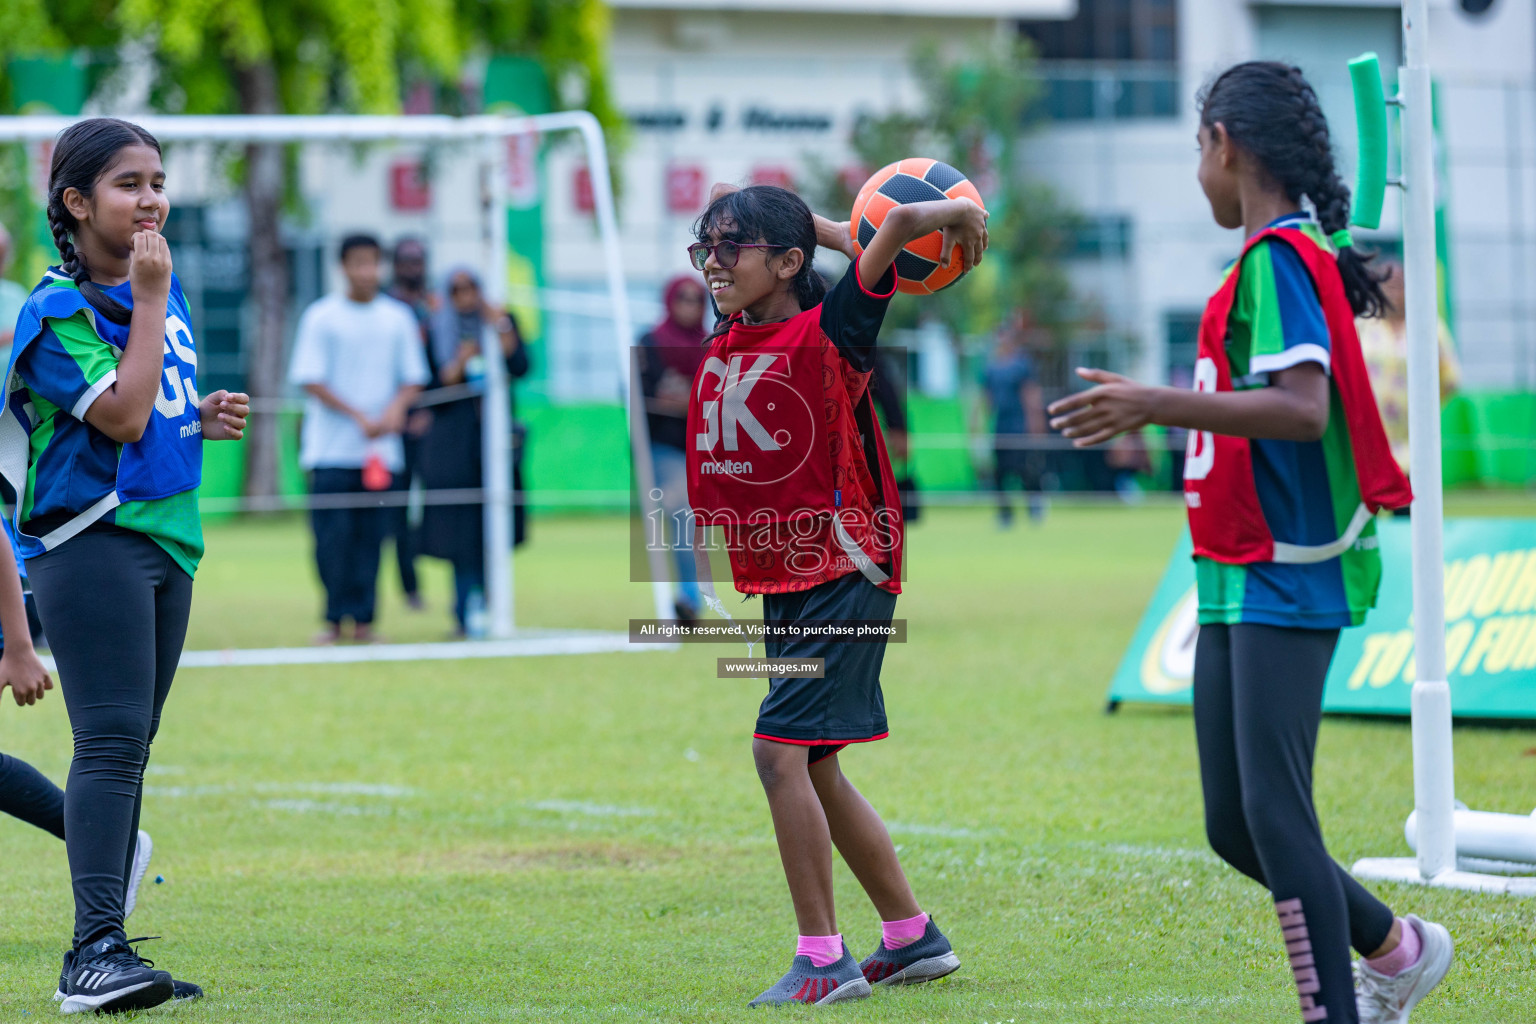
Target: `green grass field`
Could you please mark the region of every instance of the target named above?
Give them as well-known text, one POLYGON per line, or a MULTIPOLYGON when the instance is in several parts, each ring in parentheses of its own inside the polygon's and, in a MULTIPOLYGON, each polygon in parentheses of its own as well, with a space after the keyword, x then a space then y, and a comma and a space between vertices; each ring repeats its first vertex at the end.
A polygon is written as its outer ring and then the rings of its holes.
MULTIPOLYGON (((175 685, 151 763, 144 817, 157 853, 129 934, 164 935, 143 952, 208 991, 202 1003, 142 1015, 225 1021, 762 1020, 744 1004, 785 969, 796 931, 748 744, 763 683, 716 680, 713 659, 745 648, 698 646, 683 651, 519 660, 185 671, 175 685)), ((1043 528, 998 532, 985 509, 932 510, 911 533, 909 586, 897 612, 910 621, 910 643, 889 649, 884 678, 892 738, 845 754, 845 769, 887 818, 920 899, 953 939, 965 965, 947 981, 819 1011, 796 1007, 767 1015, 877 1021, 1294 1022, 1299 1014, 1266 894, 1205 851, 1190 715, 1183 711, 1129 707, 1106 717, 1103 691, 1168 555, 1181 518, 1176 507, 1056 510, 1043 528)), ((303 521, 289 518, 211 527, 188 647, 292 645, 313 632, 318 604, 303 521)), ((1448 924, 1460 957, 1441 990, 1413 1016, 1416 1023, 1529 1021, 1536 1015, 1536 919, 1531 902, 1384 886, 1395 906, 1448 924)), ((0 822, 0 1020, 47 1016, 72 913, 63 845, 16 822, 0 822)), ((531 548, 517 559, 522 624, 616 628, 648 611, 648 587, 627 582, 627 533, 619 518, 537 520, 531 548)), ((1318 805, 1336 857, 1406 853, 1400 828, 1412 801, 1408 726, 1397 721, 1329 720, 1320 741, 1318 805)), ((1458 728, 1458 795, 1477 808, 1527 812, 1536 802, 1536 736, 1523 729, 1458 728)), ((0 747, 64 780, 70 731, 57 693, 34 709, 0 708, 0 747)), ((394 640, 439 638, 448 629, 446 576, 428 574, 429 613, 410 615, 391 591, 380 626, 394 640)), ((840 927, 859 956, 878 940, 878 918, 839 865, 840 927)))

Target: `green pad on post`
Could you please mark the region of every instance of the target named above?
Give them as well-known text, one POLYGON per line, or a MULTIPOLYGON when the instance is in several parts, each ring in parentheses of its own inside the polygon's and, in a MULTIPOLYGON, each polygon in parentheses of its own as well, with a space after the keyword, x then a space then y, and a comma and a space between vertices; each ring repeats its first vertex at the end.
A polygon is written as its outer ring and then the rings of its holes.
POLYGON ((1379 227, 1387 178, 1388 130, 1385 99, 1378 56, 1372 51, 1350 60, 1348 65, 1353 88, 1358 136, 1358 167, 1351 224, 1372 229, 1379 227))

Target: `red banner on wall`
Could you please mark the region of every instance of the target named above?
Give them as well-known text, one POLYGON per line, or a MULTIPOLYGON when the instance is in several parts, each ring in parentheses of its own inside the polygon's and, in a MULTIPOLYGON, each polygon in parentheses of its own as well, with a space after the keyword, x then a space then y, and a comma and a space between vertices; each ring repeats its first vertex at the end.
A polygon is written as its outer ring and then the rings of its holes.
POLYGON ((430 208, 431 202, 430 184, 426 175, 424 163, 416 160, 397 160, 389 166, 390 198, 391 207, 398 211, 422 211, 430 208))
POLYGON ((666 186, 668 211, 674 214, 690 215, 703 209, 705 196, 705 173, 703 168, 697 165, 672 165, 667 169, 666 186))
POLYGON ((595 199, 593 185, 590 170, 584 165, 577 168, 573 175, 572 186, 573 202, 577 212, 584 214, 592 214, 595 210, 595 199))

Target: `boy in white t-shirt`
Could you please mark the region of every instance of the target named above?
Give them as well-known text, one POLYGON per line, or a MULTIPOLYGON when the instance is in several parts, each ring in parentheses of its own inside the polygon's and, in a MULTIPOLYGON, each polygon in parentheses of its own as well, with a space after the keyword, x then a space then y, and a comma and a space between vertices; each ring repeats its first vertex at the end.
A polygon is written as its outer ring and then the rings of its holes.
MULTIPOLYGON (((290 368, 290 380, 308 395, 301 438, 300 463, 310 474, 312 495, 343 495, 388 490, 404 465, 401 435, 409 409, 430 376, 414 317, 407 306, 380 292, 382 249, 376 237, 351 234, 341 242, 340 261, 348 287, 311 304, 300 320, 290 368)), ((351 619, 356 641, 372 641, 381 545, 388 526, 387 507, 358 505, 349 507, 317 507, 312 510, 317 566, 326 593, 325 628, 316 641, 330 644, 340 638, 343 621, 351 619)))

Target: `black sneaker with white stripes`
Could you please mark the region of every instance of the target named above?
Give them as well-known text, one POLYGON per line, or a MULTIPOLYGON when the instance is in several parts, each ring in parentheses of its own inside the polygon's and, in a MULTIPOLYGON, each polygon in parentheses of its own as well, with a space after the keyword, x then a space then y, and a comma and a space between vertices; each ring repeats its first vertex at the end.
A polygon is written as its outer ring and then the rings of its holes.
MULTIPOLYGON (((200 986, 194 983, 173 978, 173 994, 171 1002, 186 1002, 201 998, 204 993, 200 986)), ((65 951, 58 988, 52 997, 55 1002, 62 1002, 66 997, 66 990, 69 985, 69 978, 73 971, 75 952, 71 949, 65 951)))
POLYGON ((95 942, 65 958, 65 971, 61 978, 61 1013, 74 1013, 87 1011, 116 1012, 154 1007, 171 999, 176 992, 170 973, 154 969, 152 963, 138 956, 128 944, 120 940, 110 938, 95 942))

